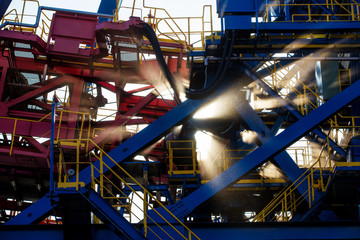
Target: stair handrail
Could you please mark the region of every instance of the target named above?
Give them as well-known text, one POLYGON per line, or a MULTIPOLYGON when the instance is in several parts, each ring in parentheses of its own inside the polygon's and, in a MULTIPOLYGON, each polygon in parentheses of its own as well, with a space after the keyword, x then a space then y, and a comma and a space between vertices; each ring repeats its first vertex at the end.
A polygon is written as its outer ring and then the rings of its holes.
MULTIPOLYGON (((301 115, 305 115, 308 113, 307 108, 303 109, 303 106, 300 110, 297 103, 287 97, 287 96, 277 89, 276 84, 272 83, 268 81, 263 81, 266 83, 275 91, 287 101, 291 104, 292 104, 303 114, 301 115)), ((339 126, 338 119, 339 117, 344 119, 349 118, 351 121, 351 125, 354 129, 355 127, 355 118, 360 118, 360 117, 355 116, 344 116, 339 113, 337 113, 332 119, 328 119, 328 121, 332 127, 337 127, 339 126)), ((305 91, 309 91, 316 97, 317 101, 319 101, 325 104, 325 100, 322 98, 315 92, 293 74, 290 71, 289 73, 295 77, 297 82, 301 83, 301 85, 303 85, 305 91)), ((317 108, 315 104, 308 100, 308 99, 305 94, 303 94, 295 88, 289 85, 289 87, 297 93, 297 96, 304 98, 304 99, 306 106, 308 106, 313 110, 317 108)), ((263 68, 270 72, 271 73, 276 71, 276 64, 280 65, 282 69, 287 69, 282 64, 278 62, 274 62, 274 68, 268 65, 266 61, 262 61, 263 65, 263 68)), ((249 67, 253 69, 249 64, 247 64, 249 67)))
MULTIPOLYGON (((311 208, 312 204, 315 200, 315 196, 314 191, 315 191, 314 184, 314 172, 316 171, 315 166, 319 163, 320 177, 320 187, 324 193, 329 185, 329 178, 326 185, 324 187, 323 172, 321 165, 321 156, 327 144, 325 143, 322 147, 318 157, 316 161, 295 181, 289 186, 285 188, 268 204, 257 214, 253 220, 255 222, 265 221, 267 216, 277 208, 281 204, 283 205, 282 208, 296 210, 296 207, 301 203, 308 197, 309 199, 309 208, 311 208), (290 196, 291 198, 294 192, 300 184, 302 184, 306 180, 308 180, 308 190, 303 193, 299 198, 294 200, 290 202, 290 207, 283 204, 287 204, 287 197, 290 196), (307 194, 307 196, 304 195, 307 194)), ((288 221, 287 213, 285 217, 288 221)), ((284 215, 285 211, 282 211, 284 215)))
MULTIPOLYGON (((99 178, 106 178, 111 183, 116 186, 111 180, 107 178, 103 172, 103 168, 105 167, 119 180, 143 201, 149 207, 167 224, 184 239, 192 239, 193 236, 196 239, 201 239, 194 233, 169 210, 141 184, 134 178, 112 158, 101 148, 91 139, 65 139, 57 141, 60 145, 65 142, 77 142, 77 164, 80 164, 79 160, 80 148, 81 142, 85 142, 83 149, 87 149, 88 144, 93 144, 94 148, 99 150, 100 157, 96 156, 93 152, 89 152, 94 156, 100 161, 100 169, 94 166, 91 161, 89 163, 92 167, 92 180, 94 180, 94 174, 93 170, 97 170, 100 175, 99 178), (154 201, 172 217, 179 224, 187 231, 189 235, 188 238, 186 237, 152 206, 148 202, 145 197, 148 196, 154 201), (144 194, 144 198, 129 184, 125 180, 119 176, 119 174, 106 164, 103 160, 104 155, 105 156, 132 181, 138 186, 139 186, 144 194)), ((144 217, 143 222, 145 231, 150 230, 156 235, 147 224, 147 217, 166 234, 172 239, 175 239, 167 233, 157 222, 146 213, 146 208, 144 208, 144 217)), ((79 168, 77 167, 75 179, 75 184, 72 184, 71 187, 77 187, 83 185, 83 184, 79 178, 79 168)), ((69 180, 64 177, 64 182, 69 180)), ((135 205, 140 209, 140 206, 135 205)), ((63 179, 60 176, 59 179, 63 179)))

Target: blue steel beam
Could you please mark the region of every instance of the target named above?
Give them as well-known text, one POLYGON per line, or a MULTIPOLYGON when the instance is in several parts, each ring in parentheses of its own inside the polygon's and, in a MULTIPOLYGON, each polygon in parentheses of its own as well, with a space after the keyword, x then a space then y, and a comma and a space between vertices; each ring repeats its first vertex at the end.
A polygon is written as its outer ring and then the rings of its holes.
MULTIPOLYGON (((358 81, 334 97, 324 104, 296 122, 272 139, 272 140, 265 143, 241 160, 236 163, 231 167, 192 193, 188 196, 172 205, 168 206, 168 209, 178 218, 183 219, 196 208, 216 194, 228 187, 237 181, 248 172, 254 169, 275 156, 298 140, 313 129, 322 122, 330 117, 338 111, 360 97, 360 81, 358 81)), ((158 209, 162 214, 167 215, 164 210, 158 209)))
POLYGON ((335 20, 339 20, 338 17, 334 16, 335 13, 329 9, 319 4, 323 4, 327 2, 324 1, 322 2, 318 0, 312 0, 313 4, 314 3, 319 5, 315 5, 318 7, 323 10, 326 14, 328 14, 335 20))
POLYGON ((328 239, 326 240, 335 239, 339 240, 350 239, 358 239, 360 235, 360 227, 357 223, 322 222, 296 223, 276 223, 244 223, 230 224, 224 223, 202 224, 200 223, 187 225, 195 232, 199 238, 208 240, 229 239, 240 239, 263 240, 297 240, 301 239, 303 240, 328 239))
MULTIPOLYGON (((214 93, 203 99, 188 100, 177 106, 144 129, 108 153, 110 157, 114 159, 118 163, 128 159, 134 155, 157 141, 175 126, 180 124, 188 119, 202 106, 225 92, 230 87, 223 84, 226 86, 219 87, 214 93)), ((18 215, 5 223, 8 225, 30 224, 37 221, 51 211, 53 207, 50 203, 50 199, 45 196, 37 202, 33 204, 18 215)), ((87 185, 91 183, 91 166, 81 171, 78 178, 87 185)), ((116 164, 108 158, 104 156, 103 160, 110 168, 114 167, 116 164)), ((100 162, 98 161, 93 164, 98 169, 100 169, 100 162)), ((95 171, 94 176, 95 178, 99 177, 99 173, 95 171)), ((104 166, 104 172, 109 171, 104 166)))
MULTIPOLYGON (((117 0, 102 0, 100 3, 99 7, 97 12, 102 14, 113 15, 114 15, 114 10, 118 9, 117 8, 117 0)), ((111 18, 106 18, 100 17, 99 20, 99 22, 107 21, 111 21, 113 19, 111 18)), ((122 0, 120 0, 119 6, 121 6, 122 2, 122 0)))
MULTIPOLYGON (((194 231, 199 238, 208 240, 231 239, 271 240, 307 239, 311 240, 318 239, 330 239, 334 240, 357 239, 360 234, 360 229, 357 222, 347 222, 343 223, 335 222, 288 223, 258 223, 254 224, 250 223, 216 223, 204 224, 200 223, 188 224, 188 227, 194 231)), ((0 239, 13 240, 25 239, 48 240, 64 240, 63 236, 62 225, 42 225, 20 226, 4 226, 0 225, 0 239)), ((95 224, 93 227, 93 240, 102 240, 106 239, 117 240, 122 240, 115 233, 102 224, 95 224)), ((152 228, 152 223, 148 225, 152 228)))
POLYGON ((1 1, 0 2, 0 19, 2 19, 9 6, 12 1, 13 0, 3 0, 1 1))
POLYGON ((58 202, 58 198, 54 196, 50 197, 50 195, 46 195, 40 199, 35 203, 31 205, 19 214, 11 219, 4 224, 7 225, 21 225, 33 223, 36 223, 47 217, 52 210, 57 206, 58 202))
MULTIPOLYGON (((118 163, 130 158, 140 151, 151 145, 157 141, 174 127, 179 125, 190 118, 200 107, 214 99, 227 90, 229 86, 223 86, 218 88, 216 92, 205 98, 201 99, 191 99, 184 102, 177 106, 141 131, 108 153, 108 155, 118 163)), ((80 172, 80 178, 86 185, 91 183, 91 167, 88 167, 80 172)), ((108 158, 104 156, 103 160, 110 168, 114 167, 116 164, 108 158)), ((100 162, 98 161, 93 164, 96 168, 100 169, 100 162)), ((99 173, 95 171, 94 176, 95 178, 99 177, 99 173)), ((103 170, 107 172, 107 169, 103 170)))
MULTIPOLYGON (((109 228, 113 230, 114 232, 118 231, 129 239, 147 239, 132 225, 114 208, 103 198, 96 192, 92 189, 87 189, 83 188, 78 191, 72 191, 73 194, 79 192, 94 208, 94 212, 97 217, 106 224, 107 224, 109 228)), ((65 190, 64 193, 66 194, 69 192, 65 190)))
MULTIPOLYGON (((294 117, 298 119, 302 119, 303 117, 296 109, 296 108, 289 103, 287 102, 280 96, 270 87, 263 81, 259 75, 250 69, 245 65, 239 68, 241 68, 243 72, 253 80, 262 88, 279 102, 281 106, 287 109, 294 117)), ((339 154, 345 158, 346 154, 344 150, 340 147, 331 139, 329 137, 329 143, 332 148, 339 154)), ((327 135, 322 132, 320 128, 316 128, 312 131, 326 142, 327 139, 327 135)))
MULTIPOLYGON (((251 130, 257 133, 257 138, 260 142, 260 145, 270 141, 273 139, 274 135, 271 131, 265 124, 248 102, 244 100, 235 98, 233 105, 239 114, 241 118, 247 127, 251 130)), ((283 151, 273 158, 274 159, 285 175, 289 178, 291 182, 294 182, 300 178, 303 172, 296 164, 290 156, 286 151, 283 151)), ((306 196, 306 192, 308 192, 308 185, 306 181, 305 181, 297 187, 298 191, 304 196, 306 196)), ((320 200, 320 195, 315 189, 315 201, 320 200)), ((305 198, 306 201, 309 202, 309 198, 305 198)))

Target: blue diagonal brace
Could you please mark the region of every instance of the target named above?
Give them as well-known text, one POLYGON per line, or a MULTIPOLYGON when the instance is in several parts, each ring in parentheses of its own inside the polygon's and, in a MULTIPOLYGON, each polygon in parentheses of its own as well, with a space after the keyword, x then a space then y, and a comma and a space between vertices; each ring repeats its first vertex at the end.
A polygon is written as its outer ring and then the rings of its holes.
MULTIPOLYGON (((33 223, 37 223, 37 221, 40 221, 48 216, 49 216, 50 212, 57 206, 57 202, 52 202, 49 195, 47 195, 38 200, 37 202, 31 205, 19 214, 11 219, 4 224, 7 225, 21 225, 33 223)), ((58 201, 58 199, 57 198, 52 200, 54 200, 58 201)))
MULTIPOLYGON (((262 80, 258 74, 254 72, 245 65, 244 64, 241 68, 245 74, 255 81, 257 84, 273 97, 280 103, 280 105, 287 109, 294 117, 298 119, 302 119, 303 117, 296 109, 296 108, 289 103, 287 102, 262 80)), ((332 148, 339 154, 345 158, 346 154, 344 150, 340 147, 330 138, 329 139, 329 143, 332 148)), ((320 130, 322 129, 316 128, 313 131, 314 133, 325 141, 327 140, 327 135, 320 130)))
POLYGON ((101 221, 105 222, 109 227, 120 232, 124 235, 129 239, 147 239, 136 229, 114 208, 103 198, 96 192, 92 189, 86 191, 83 195, 94 208, 94 213, 99 217, 101 221))
MULTIPOLYGON (((128 159, 147 147, 159 140, 166 132, 170 131, 173 127, 178 125, 190 118, 200 107, 217 97, 226 91, 230 87, 224 83, 224 86, 219 87, 214 93, 203 99, 188 100, 179 105, 164 115, 144 129, 108 153, 110 157, 114 159, 118 163, 128 159)), ((50 212, 52 208, 49 198, 43 197, 37 202, 33 204, 18 215, 5 223, 8 225, 23 225, 35 222, 50 212)), ((80 172, 79 177, 80 181, 85 183, 86 185, 90 184, 92 180, 91 175, 91 167, 88 167, 80 172)), ((116 164, 104 155, 103 159, 104 163, 111 168, 115 166, 116 164)), ((100 169, 100 162, 98 161, 93 164, 98 169, 100 169)), ((94 174, 95 178, 99 177, 99 172, 95 171, 94 174)), ((108 171, 104 166, 104 173, 108 171)))
POLYGON ((9 6, 12 1, 13 0, 3 0, 1 1, 0 2, 0 19, 2 19, 9 6))
MULTIPOLYGON (((118 163, 119 163, 134 156, 140 151, 156 142, 174 127, 179 125, 190 118, 199 108, 213 99, 226 90, 228 86, 224 86, 219 88, 216 92, 205 98, 199 99, 188 100, 179 105, 142 130, 108 153, 108 155, 118 163)), ((80 178, 86 185, 92 182, 91 173, 92 171, 90 166, 80 172, 80 178)), ((110 168, 115 167, 115 163, 105 156, 104 155, 103 160, 110 168)), ((100 169, 100 162, 98 161, 94 163, 94 168, 100 169)), ((99 172, 95 171, 94 176, 95 178, 99 177, 99 172)), ((104 169, 105 173, 108 169, 104 169)))
MULTIPOLYGON (((178 218, 183 219, 195 209, 207 200, 227 187, 230 186, 247 173, 275 156, 312 130, 322 122, 330 117, 342 108, 346 106, 356 99, 360 97, 360 81, 355 83, 304 117, 300 119, 275 137, 272 140, 265 143, 241 160, 236 163, 231 167, 195 191, 185 198, 168 207, 169 210, 178 218)), ((165 214, 164 210, 159 209, 158 211, 165 214)))
MULTIPOLYGON (((257 133, 257 138, 260 142, 259 145, 263 144, 272 140, 274 135, 271 131, 265 124, 248 102, 242 99, 235 98, 233 103, 234 107, 237 111, 242 119, 244 124, 251 130, 257 133)), ((296 164, 291 157, 286 151, 283 151, 273 158, 288 178, 289 178, 291 182, 294 182, 300 178, 303 172, 296 164)), ((306 181, 303 181, 297 188, 301 195, 305 196, 308 191, 308 186, 306 181)), ((320 198, 320 194, 315 190, 315 202, 320 198)), ((310 201, 307 197, 305 201, 310 201)))
POLYGON ((323 10, 326 14, 330 14, 331 17, 335 20, 339 20, 339 18, 333 15, 335 14, 335 13, 329 9, 322 5, 321 4, 325 3, 318 0, 312 0, 313 4, 314 3, 319 5, 315 5, 318 7, 323 10))

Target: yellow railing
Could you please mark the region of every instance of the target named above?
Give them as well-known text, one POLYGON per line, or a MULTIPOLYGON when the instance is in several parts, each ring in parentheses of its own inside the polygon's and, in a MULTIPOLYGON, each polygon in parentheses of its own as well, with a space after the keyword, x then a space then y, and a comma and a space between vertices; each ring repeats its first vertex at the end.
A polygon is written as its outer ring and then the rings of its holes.
POLYGON ((60 149, 60 153, 58 167, 59 174, 58 185, 59 188, 73 187, 78 188, 85 185, 79 175, 81 169, 86 166, 91 166, 91 172, 92 184, 102 197, 111 201, 115 202, 114 206, 127 208, 136 219, 143 224, 145 237, 150 232, 161 239, 151 227, 155 225, 159 229, 170 239, 199 239, 187 226, 178 219, 154 196, 141 184, 128 173, 114 160, 95 143, 90 139, 58 140, 59 147, 64 146, 74 146, 76 150, 76 162, 66 162, 63 154, 60 149), (156 210, 151 202, 155 203, 159 206, 175 219, 177 223, 185 229, 184 233, 181 232, 174 226, 156 210), (152 216, 146 212, 151 209, 154 214, 165 222, 167 226, 171 228, 172 234, 165 230, 162 224, 157 223, 152 216), (141 205, 131 200, 129 195, 124 193, 125 188, 129 189, 133 195, 140 199, 141 205), (75 167, 74 178, 71 182, 68 174, 70 167, 75 167), (96 151, 86 152, 86 146, 90 144, 94 145, 96 151), (107 162, 103 161, 104 156, 116 166, 111 169, 107 162), (104 171, 106 168, 112 176, 112 180, 104 171), (144 217, 140 216, 132 209, 142 212, 144 217), (99 163, 98 167, 92 163, 96 159, 99 163), (124 180, 125 177, 131 179, 131 184, 124 180), (134 183, 137 188, 140 188, 142 193, 135 190, 134 183), (100 175, 96 179, 95 175, 100 175), (147 223, 151 221, 151 226, 147 223))
MULTIPOLYGON (((224 150, 223 153, 222 161, 220 161, 219 172, 220 173, 226 170, 231 167, 231 165, 242 159, 247 155, 253 151, 254 150, 224 150)), ((255 183, 263 185, 266 183, 286 183, 283 179, 275 177, 268 177, 264 176, 264 166, 260 166, 259 171, 259 173, 250 173, 251 178, 242 179, 237 182, 237 184, 250 183, 255 183)), ((206 183, 208 181, 204 180, 206 181, 202 181, 202 183, 206 183)))
POLYGON ((19 15, 16 9, 13 9, 11 10, 3 16, 2 21, 1 19, 1 24, 2 24, 7 21, 15 22, 19 22, 19 15), (10 18, 8 17, 13 16, 13 18, 10 18))
MULTIPOLYGON (((285 100, 292 105, 297 107, 298 112, 299 112, 304 116, 310 112, 314 110, 325 102, 318 94, 316 89, 313 89, 308 86, 297 77, 296 73, 294 73, 289 70, 279 62, 275 61, 271 64, 263 61, 263 68, 271 73, 271 80, 265 78, 264 81, 285 100), (292 100, 288 98, 288 94, 295 93, 297 97, 292 100), (310 100, 309 95, 313 96, 316 99, 310 100), (302 87, 300 88, 295 88, 296 84, 302 87), (280 65, 280 69, 277 69, 276 65, 280 65), (288 79, 282 79, 287 75, 288 79)), ((355 119, 359 117, 355 116, 344 116, 339 113, 328 120, 330 127, 340 129, 341 122, 347 121, 349 123, 344 128, 356 128, 355 123, 355 119)), ((341 90, 350 85, 351 85, 351 70, 349 69, 339 71, 339 85, 341 90), (341 71, 349 71, 349 80, 348 84, 342 82, 341 71)))
POLYGON ((172 19, 168 18, 153 18, 145 17, 143 21, 151 23, 156 31, 158 38, 164 36, 175 41, 175 39, 179 39, 179 35, 185 34, 186 38, 182 38, 180 39, 187 43, 188 49, 195 50, 203 50, 205 45, 205 39, 206 35, 212 36, 213 32, 212 9, 212 5, 203 5, 203 13, 201 17, 173 17, 172 19), (182 30, 177 32, 175 29, 171 28, 169 21, 179 22, 178 27, 182 21, 182 27, 187 30, 182 30), (200 40, 196 41, 201 43, 201 47, 195 47, 191 44, 193 43, 192 39, 197 38, 197 36, 200 36, 200 40), (198 25, 194 23, 198 22, 196 21, 201 21, 201 30, 192 30, 192 25, 198 25), (172 31, 168 32, 162 31, 160 25, 163 21, 170 30, 172 31), (209 9, 210 16, 208 20, 206 20, 206 9, 209 9))
POLYGON ((174 140, 172 141, 168 141, 167 144, 169 152, 169 167, 168 174, 172 177, 173 175, 184 174, 189 174, 195 176, 200 173, 198 165, 196 158, 196 154, 195 141, 193 140, 174 140))
POLYGON ((172 17, 165 8, 161 8, 153 7, 146 5, 145 0, 143 0, 141 8, 135 8, 137 2, 138 1, 134 0, 131 7, 127 6, 120 6, 115 12, 115 16, 118 16, 118 12, 122 9, 128 9, 132 12, 130 16, 134 16, 136 14, 136 10, 140 10, 143 21, 146 22, 153 27, 158 37, 159 38, 164 37, 170 41, 180 43, 184 45, 189 49, 195 50, 204 49, 205 39, 205 35, 212 35, 214 31, 213 26, 212 5, 204 5, 202 15, 201 17, 172 17), (194 48, 191 46, 195 37, 197 42, 198 36, 200 36, 201 48, 194 48), (201 29, 193 30, 191 25, 200 25, 200 24, 194 24, 201 20, 201 25, 201 29), (150 13, 146 16, 142 17, 142 9, 148 9, 150 13))
MULTIPOLYGON (((50 25, 52 20, 46 15, 44 11, 41 11, 40 23, 38 27, 36 28, 17 26, 10 28, 11 29, 15 29, 19 31, 27 31, 32 32, 36 35, 40 30, 39 36, 45 41, 47 41, 47 39, 50 29, 50 25)), ((37 0, 24 0, 22 8, 21 13, 20 15, 17 10, 18 9, 13 9, 6 13, 3 18, 1 22, 2 24, 6 21, 24 23, 24 18, 29 17, 34 18, 38 17, 36 15, 30 14, 25 13, 26 6, 28 2, 32 2, 36 3, 38 8, 40 7, 39 1, 37 0), (12 15, 12 18, 8 18, 11 17, 12 15)), ((32 6, 30 9, 34 9, 32 6)))
POLYGON ((273 68, 270 62, 263 62, 263 68, 267 70, 271 75, 271 81, 266 81, 278 94, 295 106, 297 106, 297 110, 303 114, 301 115, 305 115, 309 113, 309 111, 316 109, 318 104, 322 104, 325 102, 318 94, 316 89, 313 89, 299 79, 299 77, 290 70, 289 70, 278 61, 273 61, 273 68), (293 100, 288 99, 287 96, 291 93, 295 93, 297 97, 293 100), (308 98, 309 94, 313 95, 316 99, 316 104, 308 98), (301 89, 295 87, 298 85, 301 85, 301 89), (277 65, 279 65, 281 69, 277 69, 277 65), (287 75, 288 79, 282 79, 287 75))
POLYGON ((329 158, 327 163, 323 164, 322 165, 321 156, 326 146, 323 146, 320 152, 318 159, 294 182, 290 186, 286 188, 281 192, 261 211, 257 214, 253 220, 254 222, 277 221, 289 221, 294 215, 300 204, 304 202, 307 198, 309 210, 312 207, 316 199, 315 192, 319 191, 326 192, 330 184, 335 165, 331 164, 331 160, 329 158), (301 185, 307 185, 307 190, 299 196, 297 189, 301 185), (319 173, 319 177, 318 179, 315 177, 315 173, 319 173), (328 177, 326 180, 324 173, 328 173, 328 177))
MULTIPOLYGON (((328 137, 327 139, 327 143, 329 143, 330 138, 335 141, 337 142, 340 147, 346 148, 351 147, 347 144, 349 144, 350 139, 356 136, 359 136, 360 132, 360 126, 356 123, 360 118, 359 116, 351 116, 347 117, 342 117, 345 119, 350 119, 345 122, 351 122, 351 124, 347 125, 332 125, 329 129, 328 137)), ((331 149, 329 147, 328 151, 330 155, 331 149)), ((338 121, 338 117, 337 115, 337 119, 338 121)))
POLYGON ((226 170, 234 163, 242 159, 253 150, 223 150, 222 154, 223 154, 222 160, 219 167, 220 173, 226 170), (239 156, 241 154, 244 156, 239 156))
POLYGON ((309 167, 314 155, 312 153, 310 146, 311 145, 307 142, 308 143, 306 146, 300 147, 290 147, 287 149, 286 150, 291 157, 292 157, 296 164, 300 167, 309 167))
POLYGON ((325 22, 334 21, 358 21, 360 18, 359 7, 360 9, 359 3, 355 2, 351 3, 340 3, 335 0, 327 0, 327 3, 317 4, 270 4, 266 5, 265 20, 267 22, 273 21, 272 17, 277 17, 275 16, 271 16, 272 9, 279 8, 299 7, 307 13, 300 14, 296 13, 286 17, 289 19, 287 22, 320 21, 327 21, 325 22), (345 13, 337 14, 327 13, 317 14, 311 13, 312 7, 323 7, 333 11, 335 7, 340 8, 345 13), (333 17, 344 18, 340 20, 334 20, 333 17), (304 18, 301 20, 297 20, 297 18, 304 18))
POLYGON ((351 77, 351 69, 339 69, 338 72, 339 86, 339 90, 340 92, 352 84, 351 77), (348 75, 345 77, 343 76, 348 75))
MULTIPOLYGON (((73 111, 61 110, 55 110, 59 117, 57 117, 58 122, 55 126, 56 135, 55 137, 55 141, 59 140, 61 130, 73 130, 78 132, 79 139, 86 137, 90 138, 90 132, 91 126, 90 121, 90 117, 89 113, 77 112, 73 111), (76 128, 62 127, 61 125, 64 121, 67 122, 67 118, 66 114, 75 114, 81 116, 80 128, 76 128), (86 118, 88 122, 88 126, 85 126, 86 118)), ((51 113, 48 113, 40 119, 36 120, 17 118, 0 116, 0 119, 6 119, 14 121, 13 126, 12 135, 10 146, 10 150, 9 155, 12 155, 14 145, 15 137, 22 137, 26 138, 26 136, 16 134, 17 128, 19 122, 26 122, 37 123, 49 121, 51 120, 51 113)), ((40 138, 44 137, 50 134, 51 130, 49 127, 49 130, 39 137, 40 138)))

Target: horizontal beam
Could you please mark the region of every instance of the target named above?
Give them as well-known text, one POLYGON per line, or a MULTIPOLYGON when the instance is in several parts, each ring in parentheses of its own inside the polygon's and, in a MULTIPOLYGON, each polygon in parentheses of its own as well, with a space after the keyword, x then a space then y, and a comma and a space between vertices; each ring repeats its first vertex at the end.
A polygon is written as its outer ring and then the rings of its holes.
MULTIPOLYGON (((360 25, 358 21, 343 21, 335 22, 337 21, 321 22, 317 22, 274 22, 258 23, 257 28, 258 32, 263 33, 287 33, 285 32, 292 33, 300 32, 309 33, 318 33, 341 32, 360 32, 360 25)), ((253 24, 251 31, 254 32, 256 31, 256 24, 253 24)))
POLYGON ((188 226, 199 238, 208 240, 227 239, 234 239, 234 236, 238 236, 242 239, 263 240, 268 240, 311 239, 313 240, 318 239, 357 239, 360 234, 360 229, 357 223, 320 222, 302 223, 287 223, 242 223, 232 224, 228 223, 194 224, 188 224, 188 226))

